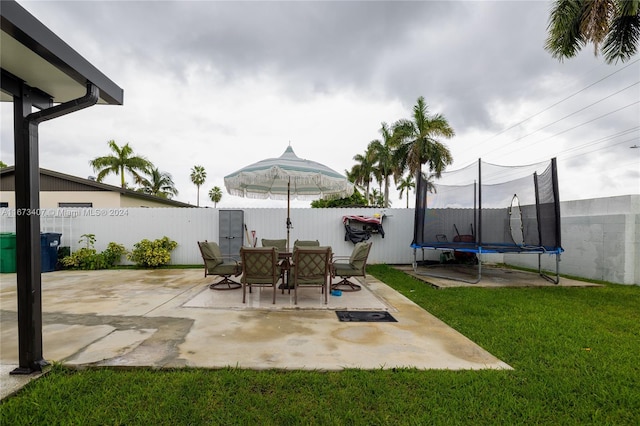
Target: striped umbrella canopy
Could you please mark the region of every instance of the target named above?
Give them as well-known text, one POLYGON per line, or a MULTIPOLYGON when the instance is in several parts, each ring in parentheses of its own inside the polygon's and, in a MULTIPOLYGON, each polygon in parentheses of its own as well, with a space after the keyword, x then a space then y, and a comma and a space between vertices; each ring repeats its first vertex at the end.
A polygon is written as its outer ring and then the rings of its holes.
POLYGON ((224 177, 226 190, 232 195, 251 198, 274 199, 287 199, 287 247, 289 247, 289 231, 291 227, 290 214, 290 199, 343 198, 353 194, 354 186, 343 175, 320 163, 297 157, 290 145, 280 157, 266 159, 247 166, 224 177))

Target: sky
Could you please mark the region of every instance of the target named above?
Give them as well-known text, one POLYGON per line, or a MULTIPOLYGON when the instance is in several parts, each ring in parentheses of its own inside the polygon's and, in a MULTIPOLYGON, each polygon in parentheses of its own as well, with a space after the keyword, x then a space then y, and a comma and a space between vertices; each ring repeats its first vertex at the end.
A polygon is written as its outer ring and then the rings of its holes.
MULTIPOLYGON (((455 160, 447 170, 455 170, 481 160, 502 165, 525 165, 557 157, 561 201, 640 193, 640 147, 640 118, 640 54, 611 66, 588 44, 577 57, 559 62, 543 49, 551 4, 547 1, 315 1, 282 2, 162 1, 18 1, 21 5, 124 90, 123 106, 97 105, 39 125, 41 167, 80 177, 96 176, 88 161, 110 153, 106 142, 126 143, 161 170, 171 174, 179 192, 176 200, 196 205, 197 191, 189 176, 194 165, 204 166, 208 176, 200 191, 200 206, 213 206, 206 193, 216 185, 224 191, 218 208, 285 207, 286 201, 248 199, 230 195, 224 189, 224 176, 259 160, 280 156, 290 144, 299 157, 319 162, 341 173, 352 168, 355 154, 363 154, 370 141, 380 138, 380 124, 410 118, 418 96, 424 96, 430 114, 443 114, 457 135, 443 140, 455 160)), ((0 159, 10 166, 14 161, 11 105, 2 103, 0 159)), ((406 194, 401 201, 392 180, 391 193, 392 207, 406 207, 406 194)), ((309 207, 309 201, 294 200, 291 207, 309 207)), ((105 182, 119 186, 119 178, 111 175, 105 182)), ((413 192, 408 206, 415 205, 413 192)))

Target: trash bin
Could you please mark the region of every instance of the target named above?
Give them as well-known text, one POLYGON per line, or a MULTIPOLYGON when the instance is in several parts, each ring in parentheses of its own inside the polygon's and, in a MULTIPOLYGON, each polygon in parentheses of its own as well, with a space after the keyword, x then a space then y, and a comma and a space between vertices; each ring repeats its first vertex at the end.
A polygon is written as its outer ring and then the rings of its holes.
POLYGON ((55 271, 57 260, 57 253, 61 240, 61 233, 41 233, 41 272, 48 272, 55 271))
POLYGON ((16 273, 16 234, 14 233, 2 232, 4 233, 0 233, 0 273, 16 273))

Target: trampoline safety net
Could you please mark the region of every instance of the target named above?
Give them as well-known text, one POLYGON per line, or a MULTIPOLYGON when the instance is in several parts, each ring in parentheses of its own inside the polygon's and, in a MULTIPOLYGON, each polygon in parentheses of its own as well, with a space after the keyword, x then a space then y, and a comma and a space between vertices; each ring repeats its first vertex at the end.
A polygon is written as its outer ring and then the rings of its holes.
POLYGON ((524 166, 502 166, 480 161, 455 171, 443 172, 440 179, 432 183, 421 175, 417 182, 413 248, 426 248, 475 253, 541 253, 558 254, 562 252, 560 229, 560 207, 556 159, 524 166))

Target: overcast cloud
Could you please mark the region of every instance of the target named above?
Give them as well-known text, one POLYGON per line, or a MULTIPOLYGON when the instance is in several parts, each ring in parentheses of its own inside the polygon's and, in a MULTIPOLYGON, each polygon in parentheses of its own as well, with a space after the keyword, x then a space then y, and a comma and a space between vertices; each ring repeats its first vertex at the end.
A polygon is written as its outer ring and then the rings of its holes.
MULTIPOLYGON (((543 50, 550 1, 299 2, 125 1, 45 2, 18 1, 25 8, 124 89, 124 106, 96 106, 40 125, 40 158, 42 167, 82 177, 94 175, 88 160, 108 153, 106 141, 129 142, 136 152, 149 158, 157 167, 172 174, 180 194, 175 199, 196 204, 196 189, 188 177, 194 164, 203 165, 208 172, 199 203, 212 206, 205 195, 213 185, 224 189, 223 176, 257 160, 282 155, 289 141, 298 156, 326 164, 340 172, 352 168, 354 155, 362 153, 370 141, 379 137, 379 124, 409 117, 417 97, 424 96, 431 112, 445 115, 457 135, 446 142, 454 157, 452 170, 481 159, 497 164, 520 165, 558 157, 561 200, 568 200, 640 193, 640 149, 629 148, 640 143, 640 67, 637 55, 625 64, 607 65, 588 45, 578 57, 560 63, 543 50)), ((14 164, 10 106, 2 105, 1 156, 5 163, 14 164)), ((283 202, 242 199, 225 193, 219 207, 281 207, 283 202)), ((406 206, 393 190, 393 207, 406 206)), ((293 206, 308 206, 308 202, 298 202, 293 206)), ((106 183, 119 184, 114 176, 106 183)))

